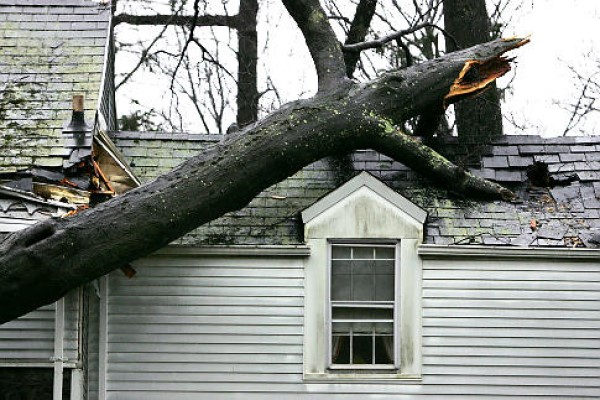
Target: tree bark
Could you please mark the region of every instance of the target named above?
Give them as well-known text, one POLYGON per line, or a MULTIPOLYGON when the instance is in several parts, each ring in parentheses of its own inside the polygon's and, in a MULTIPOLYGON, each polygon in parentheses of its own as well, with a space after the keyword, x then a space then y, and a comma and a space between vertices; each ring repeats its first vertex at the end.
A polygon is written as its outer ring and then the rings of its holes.
POLYGON ((238 126, 242 127, 254 122, 258 119, 258 104, 259 96, 257 86, 257 62, 258 58, 257 27, 257 22, 258 4, 257 0, 241 0, 238 16, 237 30, 238 34, 238 73, 237 116, 236 121, 238 126))
MULTIPOLYGON (((346 46, 364 41, 365 39, 377 6, 377 0, 361 0, 357 6, 354 17, 348 32, 346 40, 344 44, 346 46)), ((346 74, 348 78, 352 78, 358 62, 360 58, 360 51, 344 53, 344 58, 346 69, 346 74)))
MULTIPOLYGON (((469 148, 471 154, 479 161, 478 152, 495 138, 502 136, 502 119, 499 95, 495 83, 488 87, 487 91, 474 98, 468 99, 455 106, 457 130, 460 142, 469 148)), ((490 39, 490 23, 486 8, 485 0, 444 0, 444 24, 447 31, 456 42, 446 36, 446 47, 449 52, 486 42, 490 39)))
POLYGON ((66 219, 52 218, 9 236, 0 247, 0 322, 8 321, 60 298, 69 290, 161 248, 187 232, 228 212, 241 208, 264 189, 289 176, 310 163, 329 155, 338 154, 361 148, 372 148, 389 156, 422 173, 442 186, 474 196, 493 198, 511 197, 512 193, 498 185, 476 177, 455 166, 430 149, 402 133, 394 124, 420 114, 429 106, 447 97, 449 91, 457 85, 456 79, 469 60, 491 61, 505 66, 509 62, 499 56, 525 42, 517 39, 490 42, 406 69, 390 72, 366 84, 349 84, 311 99, 289 104, 250 127, 230 136, 227 141, 213 147, 152 182, 91 209, 66 219))

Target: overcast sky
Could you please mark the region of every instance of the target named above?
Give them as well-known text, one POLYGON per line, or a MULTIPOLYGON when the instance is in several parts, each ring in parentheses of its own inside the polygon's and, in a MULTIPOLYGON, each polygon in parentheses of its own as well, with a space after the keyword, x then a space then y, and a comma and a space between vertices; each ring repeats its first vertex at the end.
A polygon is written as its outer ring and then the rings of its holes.
MULTIPOLYGON (((505 132, 509 134, 539 134, 545 136, 562 135, 571 114, 563 108, 568 104, 575 102, 580 91, 569 65, 586 77, 600 69, 600 0, 524 0, 518 11, 511 13, 511 22, 504 35, 531 35, 531 43, 513 53, 517 58, 515 69, 499 81, 499 86, 505 86, 512 80, 511 90, 503 106, 505 132)), ((262 0, 268 5, 261 10, 261 24, 270 26, 267 32, 259 30, 259 41, 270 43, 260 61, 260 74, 264 78, 266 68, 285 101, 295 100, 300 92, 306 98, 316 89, 316 79, 310 58, 297 29, 281 5, 279 0, 262 0)), ((164 101, 167 84, 143 74, 117 94, 121 114, 128 112, 131 97, 139 99, 142 92, 148 106, 157 108, 164 101), (148 79, 152 79, 152 92, 149 92, 148 79)), ((600 115, 590 118, 571 133, 594 135, 600 133, 600 115)), ((124 71, 132 60, 122 56, 117 61, 118 70, 124 71)), ((186 125, 189 130, 199 132, 198 123, 186 125)))
MULTIPOLYGON (((508 34, 532 34, 531 43, 513 53, 518 56, 514 86, 514 93, 506 103, 504 107, 506 111, 514 113, 518 119, 530 125, 525 133, 537 133, 548 136, 561 135, 571 115, 556 103, 567 103, 575 101, 579 92, 569 65, 584 75, 589 76, 600 69, 600 0, 533 0, 533 7, 524 7, 519 15, 515 17, 513 26, 509 28, 508 34)), ((587 134, 600 134, 600 115, 597 115, 580 128, 587 134)), ((509 133, 512 129, 505 121, 505 128, 509 133)), ((500 83, 506 82, 506 77, 500 83)))

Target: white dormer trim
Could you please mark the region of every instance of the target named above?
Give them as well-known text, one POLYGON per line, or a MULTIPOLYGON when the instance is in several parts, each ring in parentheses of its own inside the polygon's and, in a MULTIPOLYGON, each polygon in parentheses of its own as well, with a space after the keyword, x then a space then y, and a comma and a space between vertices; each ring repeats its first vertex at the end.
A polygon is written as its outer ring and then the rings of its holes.
POLYGON ((361 173, 333 191, 328 194, 306 209, 301 213, 303 222, 308 223, 321 214, 340 202, 342 200, 363 187, 367 188, 403 211, 417 221, 418 223, 423 224, 427 217, 427 212, 416 205, 389 187, 366 171, 362 171, 361 173))
POLYGON ((384 379, 393 379, 407 382, 421 377, 422 356, 421 351, 421 320, 422 262, 417 253, 423 239, 423 225, 428 215, 425 211, 368 173, 362 172, 312 205, 301 213, 304 224, 304 238, 312 253, 305 260, 304 357, 304 382, 319 381, 370 381, 384 379), (391 371, 367 373, 360 371, 343 373, 328 367, 330 347, 330 264, 332 243, 343 243, 351 245, 395 244, 397 261, 395 269, 396 289, 396 298, 394 302, 394 318, 396 351, 401 354, 399 367, 391 371))

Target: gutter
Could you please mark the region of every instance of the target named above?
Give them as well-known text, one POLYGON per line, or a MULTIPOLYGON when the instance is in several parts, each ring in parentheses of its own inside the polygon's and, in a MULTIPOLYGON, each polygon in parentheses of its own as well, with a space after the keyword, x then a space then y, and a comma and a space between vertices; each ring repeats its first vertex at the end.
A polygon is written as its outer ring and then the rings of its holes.
POLYGON ((499 259, 565 259, 582 261, 585 260, 592 260, 596 261, 600 260, 600 249, 582 248, 551 248, 508 246, 479 246, 475 245, 453 246, 443 246, 437 245, 425 244, 418 247, 418 255, 425 259, 464 258, 488 259, 492 258, 499 259))

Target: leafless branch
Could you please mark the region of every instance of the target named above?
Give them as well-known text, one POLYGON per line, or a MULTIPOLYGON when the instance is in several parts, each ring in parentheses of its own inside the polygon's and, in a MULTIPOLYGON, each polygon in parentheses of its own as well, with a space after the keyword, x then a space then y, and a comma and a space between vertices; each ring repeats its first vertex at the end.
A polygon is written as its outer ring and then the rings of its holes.
POLYGON ((434 28, 440 31, 457 45, 456 40, 442 28, 435 24, 427 23, 422 23, 407 29, 398 31, 391 34, 375 40, 342 46, 343 52, 359 52, 367 49, 383 47, 388 42, 395 40, 424 28, 429 27, 434 28))
POLYGON ((232 16, 226 15, 199 15, 195 17, 192 15, 142 15, 118 14, 113 19, 113 23, 116 25, 123 23, 132 25, 143 26, 170 25, 168 26, 221 26, 233 28, 237 27, 238 19, 237 15, 232 16))

